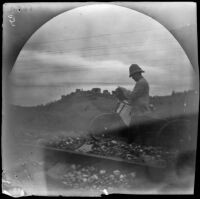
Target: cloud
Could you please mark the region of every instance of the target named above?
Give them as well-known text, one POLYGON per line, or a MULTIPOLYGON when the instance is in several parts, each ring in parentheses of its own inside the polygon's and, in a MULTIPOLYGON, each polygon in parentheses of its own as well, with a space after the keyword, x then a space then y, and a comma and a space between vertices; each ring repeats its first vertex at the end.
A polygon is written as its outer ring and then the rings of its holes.
MULTIPOLYGON (((14 67, 12 75, 12 80, 13 84, 20 85, 40 86, 47 85, 63 85, 67 83, 74 82, 82 83, 89 82, 103 82, 120 84, 121 83, 133 84, 133 81, 128 76, 128 69, 131 63, 132 62, 126 63, 119 59, 96 60, 85 57, 81 57, 80 55, 72 53, 51 53, 27 49, 22 51, 14 67)), ((163 89, 167 87, 169 88, 178 87, 178 86, 182 87, 186 86, 187 88, 191 85, 193 74, 192 73, 192 69, 186 56, 182 59, 178 56, 171 60, 170 56, 164 57, 159 61, 151 59, 147 62, 142 56, 136 58, 134 63, 138 63, 145 71, 144 75, 148 80, 150 84, 154 86, 159 85, 163 85, 163 89)), ((146 59, 152 56, 144 53, 146 59)))
POLYGON ((67 54, 69 53, 61 54, 50 54, 27 50, 29 51, 23 51, 15 65, 13 71, 11 75, 14 84, 26 85, 29 84, 36 85, 63 84, 69 82, 113 82, 124 81, 128 74, 128 66, 121 62, 117 60, 99 61, 91 61, 74 54, 67 54))

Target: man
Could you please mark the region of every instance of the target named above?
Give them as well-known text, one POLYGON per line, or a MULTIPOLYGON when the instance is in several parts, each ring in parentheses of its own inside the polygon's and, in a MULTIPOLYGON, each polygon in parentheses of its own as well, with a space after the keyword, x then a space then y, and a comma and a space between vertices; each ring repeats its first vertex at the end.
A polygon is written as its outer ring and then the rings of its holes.
MULTIPOLYGON (((149 113, 149 85, 145 78, 141 75, 144 71, 136 64, 132 64, 129 69, 129 77, 131 77, 136 83, 134 88, 132 92, 131 92, 124 88, 120 87, 117 90, 121 92, 126 100, 130 103, 132 107, 131 116, 131 124, 129 125, 133 125, 137 131, 139 131, 139 127, 143 122, 143 121, 145 114, 149 113)), ((130 130, 129 135, 129 137, 132 137, 132 134, 130 130)), ((132 138, 130 141, 131 142, 132 138)))
POLYGON ((136 64, 132 64, 129 69, 129 77, 131 77, 136 83, 134 88, 132 92, 122 87, 118 87, 116 91, 118 92, 121 99, 123 99, 127 100, 132 107, 132 115, 139 116, 144 114, 149 111, 149 85, 145 78, 141 75, 144 71, 136 64))
POLYGON ((140 116, 144 114, 149 111, 149 85, 145 78, 141 75, 144 71, 136 64, 132 64, 129 69, 129 77, 131 77, 136 83, 132 93, 128 96, 129 102, 130 103, 132 107, 132 111, 133 115, 140 116))

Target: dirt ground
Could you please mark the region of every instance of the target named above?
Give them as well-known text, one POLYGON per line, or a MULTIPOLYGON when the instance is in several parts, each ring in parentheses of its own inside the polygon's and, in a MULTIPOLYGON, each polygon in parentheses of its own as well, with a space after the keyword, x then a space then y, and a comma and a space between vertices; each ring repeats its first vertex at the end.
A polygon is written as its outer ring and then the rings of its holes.
POLYGON ((16 143, 15 150, 10 153, 11 160, 9 165, 4 170, 5 175, 3 179, 10 182, 11 187, 19 187, 23 189, 27 195, 42 195, 85 196, 95 196, 103 194, 119 193, 128 194, 192 194, 194 185, 194 174, 189 170, 184 170, 181 176, 177 175, 174 170, 167 171, 164 179, 157 182, 151 180, 147 175, 145 167, 142 167, 134 165, 128 166, 115 162, 108 163, 103 160, 95 160, 91 161, 86 158, 78 159, 72 156, 67 157, 67 154, 48 154, 41 149, 36 147, 17 145, 16 143))

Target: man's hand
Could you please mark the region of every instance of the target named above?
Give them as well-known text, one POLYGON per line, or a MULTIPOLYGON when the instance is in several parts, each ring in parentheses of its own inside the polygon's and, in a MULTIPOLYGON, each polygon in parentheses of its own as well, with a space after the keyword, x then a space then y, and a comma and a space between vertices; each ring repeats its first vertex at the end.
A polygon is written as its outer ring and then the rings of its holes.
POLYGON ((121 101, 123 101, 123 100, 127 99, 124 94, 122 87, 118 87, 115 91, 115 94, 117 98, 121 101))

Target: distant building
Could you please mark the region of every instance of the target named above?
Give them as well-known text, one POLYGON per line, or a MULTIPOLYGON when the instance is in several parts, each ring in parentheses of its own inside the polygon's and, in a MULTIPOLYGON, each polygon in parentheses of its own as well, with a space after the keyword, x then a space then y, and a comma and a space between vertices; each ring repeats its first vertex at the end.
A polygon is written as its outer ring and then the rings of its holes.
POLYGON ((93 93, 100 94, 101 93, 101 89, 99 88, 93 88, 92 91, 93 93))
POLYGON ((172 91, 172 94, 170 95, 174 96, 176 94, 175 91, 172 91))
POLYGON ((103 94, 106 95, 110 95, 110 92, 107 90, 103 90, 103 94))
POLYGON ((61 95, 61 99, 65 99, 67 96, 65 95, 61 95))
POLYGON ((115 91, 112 91, 112 95, 115 95, 115 91))
POLYGON ((88 90, 84 92, 86 96, 87 95, 91 95, 92 93, 92 91, 90 90, 88 90))
POLYGON ((80 93, 81 91, 81 89, 76 89, 76 93, 80 93))

